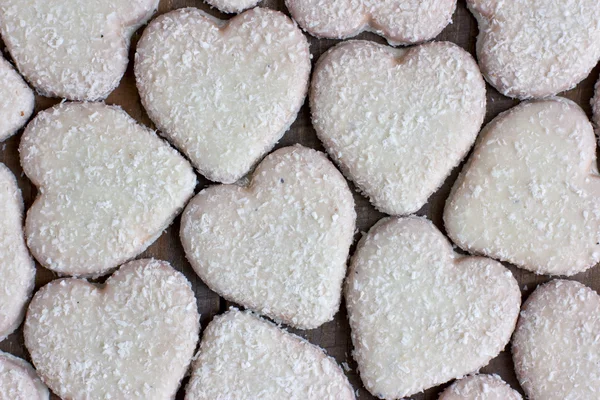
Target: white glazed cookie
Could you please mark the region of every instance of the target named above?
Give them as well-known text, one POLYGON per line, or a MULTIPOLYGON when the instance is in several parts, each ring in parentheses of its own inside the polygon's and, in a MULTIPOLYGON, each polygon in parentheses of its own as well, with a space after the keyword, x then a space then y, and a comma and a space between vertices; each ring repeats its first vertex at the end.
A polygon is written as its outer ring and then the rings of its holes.
POLYGON ((342 170, 370 199, 376 208, 389 214, 404 215, 418 211, 470 149, 480 129, 485 113, 485 84, 474 59, 464 50, 450 42, 436 42, 406 49, 397 49, 365 41, 350 41, 338 45, 321 57, 317 65, 311 85, 311 107, 313 124, 320 139, 331 156, 340 166, 342 170))
POLYGON ((514 390, 497 375, 474 375, 458 380, 440 394, 439 400, 522 400, 522 396, 518 392, 514 390))
POLYGON ((33 112, 34 108, 34 93, 15 70, 9 62, 0 55, 0 142, 11 136, 26 123, 33 112))
POLYGON ((23 319, 26 307, 35 283, 35 266, 26 246, 23 234, 23 201, 15 178, 9 169, 0 163, 0 278, 0 342, 10 334, 19 326, 23 319))
POLYGON ((266 157, 257 167, 248 186, 222 185, 209 187, 192 199, 183 214, 181 224, 181 238, 186 255, 195 271, 210 288, 225 298, 290 325, 303 329, 315 328, 332 319, 340 304, 342 283, 346 272, 346 262, 353 236, 356 216, 352 194, 342 176, 322 153, 299 146, 280 149, 266 157))
POLYGON ((0 29, 5 43, 19 70, 40 93, 46 96, 62 97, 73 100, 98 100, 106 98, 118 85, 127 67, 130 38, 136 29, 147 21, 156 10, 159 0, 71 0, 67 2, 60 0, 3 0, 0 4, 0 29))
POLYGON ((477 53, 479 64, 487 81, 504 95, 522 99, 547 97, 572 88, 585 78, 596 64, 600 56, 600 2, 596 0, 467 0, 467 5, 477 19, 479 27, 479 34, 477 40, 477 53))
POLYGON ((573 101, 559 98, 521 104, 499 115, 483 129, 472 155, 455 183, 445 208, 444 219, 447 233, 462 249, 506 261, 540 274, 572 275, 585 270, 600 261, 600 186, 595 157, 596 148, 594 131, 584 112, 573 101))
POLYGON ((88 276, 104 274, 145 250, 170 224, 193 194, 196 178, 191 165, 178 153, 146 127, 140 125, 119 108, 99 103, 64 103, 42 112, 27 126, 20 145, 21 164, 25 173, 40 190, 38 197, 27 213, 26 231, 27 242, 32 253, 42 265, 61 274, 88 276))
POLYGON ((352 261, 346 287, 346 299, 354 349, 353 353, 364 385, 374 395, 383 399, 403 398, 475 371, 484 366, 501 352, 509 340, 517 320, 520 304, 520 293, 517 282, 509 271, 496 261, 481 257, 464 257, 454 252, 450 243, 431 222, 421 217, 401 218, 388 217, 376 224, 360 242, 352 261))
POLYGON ((48 389, 40 379, 32 366, 24 360, 0 351, 0 400, 49 400, 49 393, 48 389))
POLYGON ((193 291, 190 284, 182 274, 174 270, 167 262, 147 259, 126 263, 100 287, 84 280, 72 278, 52 281, 36 293, 28 310, 24 331, 25 344, 40 375, 54 393, 65 399, 141 399, 169 400, 173 398, 193 356, 199 333, 199 316, 193 291))
POLYGON ((450 22, 456 6, 456 0, 296 0, 286 0, 286 4, 291 14, 301 27, 316 37, 325 38, 343 39, 355 36, 364 31, 370 31, 378 34, 386 38, 390 44, 414 44, 432 39, 438 35, 450 22))
POLYGON ((277 400, 281 399, 298 400, 354 400, 355 396, 352 388, 339 365, 320 348, 250 313, 233 309, 222 315, 215 318, 204 331, 199 353, 193 367, 192 377, 187 388, 185 400, 211 400, 216 399, 239 400, 277 400))
POLYGON ((596 292, 578 282, 562 280, 554 280, 537 288, 525 303, 512 342, 513 359, 517 376, 529 400, 580 400, 597 399, 600 391, 600 343, 597 338, 600 327, 600 298, 596 292))
POLYGON ((205 0, 208 4, 215 7, 222 12, 227 13, 239 13, 243 11, 252 7, 256 6, 261 0, 205 0))
POLYGON ((166 137, 190 159, 199 172, 212 181, 233 183, 246 174, 255 163, 274 146, 294 121, 306 95, 310 70, 310 55, 306 38, 290 19, 280 12, 264 8, 252 9, 228 21, 221 21, 195 8, 187 8, 170 12, 157 18, 146 29, 137 47, 135 67, 136 79, 142 102, 150 117, 166 137))

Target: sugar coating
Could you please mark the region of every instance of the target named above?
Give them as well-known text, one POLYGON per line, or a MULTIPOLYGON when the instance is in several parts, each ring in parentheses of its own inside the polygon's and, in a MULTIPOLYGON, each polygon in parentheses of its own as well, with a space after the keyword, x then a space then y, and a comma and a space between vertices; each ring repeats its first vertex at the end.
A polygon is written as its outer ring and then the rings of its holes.
POLYGON ((71 0, 67 2, 56 0, 3 0, 0 5, 0 30, 4 41, 19 70, 34 88, 46 97, 61 97, 72 100, 100 100, 106 98, 117 86, 127 67, 130 39, 135 30, 146 22, 156 10, 159 0, 71 0))
POLYGON ((582 284, 574 281, 555 280, 537 288, 525 303, 512 342, 512 350, 516 374, 529 400, 584 400, 597 398, 600 391, 600 343, 597 338, 600 327, 600 298, 596 292, 582 284))
POLYGON ((173 399, 191 360, 198 340, 199 330, 199 316, 193 291, 187 279, 164 261, 146 259, 131 262, 123 266, 109 278, 104 286, 91 284, 84 280, 72 278, 52 281, 36 293, 29 307, 24 330, 25 345, 39 374, 55 394, 66 399, 173 399))
POLYGON ((23 233, 23 200, 15 178, 12 173, 4 164, 0 163, 0 280, 0 342, 18 328, 23 319, 27 303, 34 287, 35 279, 35 265, 27 249, 23 233))
POLYGON ((560 97, 521 104, 499 115, 483 129, 472 155, 454 185, 444 211, 445 228, 452 240, 465 250, 503 260, 540 274, 571 275, 584 271, 600 261, 600 183, 596 163, 596 148, 594 131, 584 112, 572 101, 560 97))
POLYGON ((41 381, 33 367, 28 363, 21 359, 0 351, 0 400, 49 400, 49 394, 48 388, 41 381))
POLYGON ((351 263, 345 292, 354 349, 353 355, 357 362, 361 378, 365 386, 373 395, 383 399, 403 398, 473 372, 484 366, 504 349, 514 329, 520 306, 520 292, 517 282, 509 271, 496 261, 481 257, 464 257, 454 252, 450 243, 430 221, 420 217, 398 218, 388 217, 378 222, 360 242, 351 263))
POLYGON ((221 21, 195 8, 185 8, 168 13, 157 18, 147 27, 137 47, 135 68, 136 80, 142 102, 150 117, 170 141, 188 157, 201 174, 215 182, 232 183, 244 176, 259 159, 271 149, 294 121, 306 95, 310 69, 310 55, 306 38, 290 19, 282 13, 264 8, 252 9, 228 21, 221 21))
POLYGON ((478 21, 479 33, 477 40, 477 53, 479 64, 487 81, 504 95, 522 99, 547 97, 572 88, 585 78, 600 59, 600 2, 596 0, 467 0, 467 5, 478 21))
POLYGON ((261 0, 204 0, 210 5, 216 7, 220 11, 226 13, 239 13, 243 11, 252 7, 256 6, 261 0))
POLYGON ((19 149, 24 172, 39 189, 38 197, 28 212, 26 222, 26 237, 31 252, 42 265, 62 274, 87 276, 104 274, 145 250, 166 229, 192 196, 196 182, 196 177, 190 164, 178 153, 149 129, 138 124, 120 108, 99 103, 63 103, 42 112, 26 127, 19 149))
POLYGON ((386 38, 390 44, 395 45, 401 44, 405 45, 423 42, 434 38, 449 24, 456 7, 456 0, 306 0, 285 0, 286 4, 291 14, 301 27, 316 37, 325 38, 342 39, 355 36, 364 31, 371 31, 386 38))
POLYGON ((181 224, 181 238, 186 255, 195 271, 211 289, 227 299, 292 326, 304 329, 313 329, 330 320, 339 309, 342 282, 346 272, 346 262, 353 237, 356 217, 352 195, 345 180, 323 153, 300 146, 282 148, 266 157, 257 167, 248 186, 224 185, 208 187, 192 199, 183 214, 181 224))
POLYGON ((198 357, 193 366, 192 376, 186 392, 185 400, 211 400, 216 399, 239 400, 277 400, 281 399, 298 400, 355 400, 354 391, 339 365, 320 348, 250 313, 232 309, 225 314, 215 317, 204 332, 198 357))
POLYGON ((319 137, 330 155, 340 166, 343 172, 365 193, 376 208, 389 214, 404 215, 416 212, 422 207, 466 154, 474 142, 484 118, 486 105, 484 81, 474 59, 457 45, 447 42, 436 42, 406 49, 396 49, 366 41, 349 41, 338 45, 321 57, 313 75, 310 98, 313 124, 319 137))
POLYGON ((33 112, 34 108, 34 93, 14 69, 11 64, 0 55, 0 142, 11 136, 26 123, 33 112))
POLYGON ((440 395, 439 400, 522 400, 522 396, 518 392, 514 390, 497 375, 472 375, 457 381, 450 386, 440 395))

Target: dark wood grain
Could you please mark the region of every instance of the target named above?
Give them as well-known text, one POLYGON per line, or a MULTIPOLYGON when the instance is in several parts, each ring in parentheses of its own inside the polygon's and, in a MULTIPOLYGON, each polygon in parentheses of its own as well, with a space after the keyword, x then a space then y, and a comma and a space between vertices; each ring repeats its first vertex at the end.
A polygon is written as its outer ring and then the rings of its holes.
MULTIPOLYGON (((175 268, 183 272, 193 284, 203 328, 217 314, 231 305, 209 290, 193 271, 184 256, 178 235, 179 219, 140 257, 153 257, 169 261, 175 268)), ((291 330, 313 343, 321 346, 340 363, 346 363, 351 369, 346 373, 356 389, 360 400, 375 399, 362 386, 356 371, 356 365, 351 356, 352 349, 344 304, 332 322, 325 324, 318 329, 307 331, 291 330)), ((458 44, 474 55, 477 23, 460 0, 452 22, 437 39, 451 41, 458 44)), ((129 67, 120 85, 107 99, 107 103, 120 105, 131 115, 140 122, 154 128, 141 105, 135 85, 132 62, 129 67)), ((20 133, 0 145, 0 161, 6 164, 16 175, 27 207, 31 205, 36 194, 36 190, 24 175, 19 164, 18 151, 20 133)), ((311 125, 309 109, 305 103, 298 118, 277 146, 282 147, 297 143, 321 150, 323 149, 311 125)), ((452 185, 461 167, 460 165, 417 214, 428 216, 443 232, 442 214, 443 206, 452 185)), ((499 374, 516 389, 521 391, 514 373, 508 348, 483 368, 482 372, 499 374)), ((358 216, 357 227, 357 238, 383 216, 372 207, 367 200, 355 191, 356 208, 358 216)), ((593 93, 593 86, 599 74, 598 67, 585 80, 574 89, 562 94, 578 103, 589 115, 591 111, 589 103, 593 93)), ((488 85, 486 123, 501 112, 515 105, 517 101, 504 97, 488 85)), ((507 265, 519 282, 524 299, 540 283, 548 281, 549 277, 541 276, 507 265)), ((206 6, 201 0, 162 0, 158 9, 159 14, 178 8, 189 6, 201 8, 220 18, 229 18, 206 6)), ((0 344, 0 349, 25 358, 29 358, 23 344, 22 330, 20 329, 0 344)), ((572 278, 600 291, 600 268, 594 268, 572 278)), ((338 40, 319 40, 309 37, 313 62, 338 40)), ((56 278, 55 274, 37 265, 36 289, 56 278)), ((36 96, 36 112, 48 108, 61 100, 36 96)), ((424 393, 413 396, 412 400, 434 400, 444 386, 428 390, 424 393)), ((261 5, 288 13, 282 0, 264 0, 261 5)), ((130 53, 131 61, 143 27, 134 36, 130 53)), ((358 37, 384 43, 381 38, 373 34, 365 33, 358 37)), ((200 176, 198 191, 210 183, 200 176)), ((183 388, 177 398, 183 398, 183 388)))

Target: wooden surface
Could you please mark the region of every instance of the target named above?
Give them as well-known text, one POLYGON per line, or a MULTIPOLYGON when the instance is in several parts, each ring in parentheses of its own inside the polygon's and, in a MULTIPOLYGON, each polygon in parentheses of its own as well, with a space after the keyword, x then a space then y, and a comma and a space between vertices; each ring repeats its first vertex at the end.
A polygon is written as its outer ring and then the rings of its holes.
MULTIPOLYGON (((191 281, 195 291, 203 329, 215 315, 224 311, 231 305, 209 290, 196 275, 186 260, 178 237, 179 223, 179 218, 141 257, 154 257, 168 261, 191 281)), ((356 371, 356 364, 351 357, 352 349, 344 304, 332 322, 325 324, 318 329, 307 331, 291 330, 313 343, 321 346, 340 363, 346 363, 350 368, 347 374, 360 400, 375 399, 363 387, 356 371)), ((154 127, 140 104, 133 73, 133 58, 136 43, 143 29, 142 27, 133 37, 129 67, 120 85, 107 99, 107 103, 120 105, 139 122, 154 127)), ((447 40, 456 43, 474 55, 477 25, 475 20, 465 7, 464 0, 460 0, 452 22, 436 40, 447 40)), ((26 207, 31 206, 37 191, 24 175, 20 166, 18 155, 19 134, 0 145, 0 161, 6 164, 17 176, 23 195, 26 207)), ((296 143, 323 150, 311 125, 309 109, 306 102, 293 125, 276 147, 282 147, 296 143)), ((445 200, 462 165, 456 169, 418 214, 428 216, 443 232, 442 212, 445 200)), ((373 208, 365 198, 355 192, 356 209, 358 214, 356 239, 384 215, 373 208)), ((590 116, 591 110, 589 103, 593 93, 593 86, 600 73, 597 66, 589 77, 572 90, 562 94, 578 103, 590 116)), ((514 374, 510 353, 508 348, 481 371, 498 374, 516 389, 522 392, 514 374)), ((488 85, 486 122, 519 102, 504 97, 488 85)), ((525 299, 538 284, 550 280, 545 276, 537 276, 529 272, 507 265, 518 280, 525 299)), ((201 0, 161 0, 158 14, 178 8, 189 6, 201 8, 220 18, 228 17, 208 8, 201 0)), ((0 349, 21 357, 29 358, 23 344, 22 330, 20 329, 0 344, 0 349)), ((600 269, 596 267, 572 278, 600 291, 600 269)), ((318 40, 308 35, 314 63, 323 52, 339 41, 333 40, 318 40)), ((56 278, 55 274, 37 265, 36 289, 56 278)), ((411 397, 415 400, 434 400, 446 384, 411 397)), ((36 96, 36 112, 47 108, 61 100, 36 96)), ((260 4, 287 13, 282 0, 265 0, 260 4)), ((385 43, 380 37, 367 33, 357 37, 385 43)), ((198 191, 210 184, 204 177, 199 177, 198 191)), ((177 398, 183 400, 183 387, 177 398)))

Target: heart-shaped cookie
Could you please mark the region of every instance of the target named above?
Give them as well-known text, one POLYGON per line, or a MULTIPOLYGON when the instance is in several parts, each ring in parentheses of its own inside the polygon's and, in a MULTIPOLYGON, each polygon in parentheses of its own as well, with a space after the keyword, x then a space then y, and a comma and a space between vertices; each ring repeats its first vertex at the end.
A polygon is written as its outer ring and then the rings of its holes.
POLYGON ((30 256, 25 243, 23 232, 23 201, 15 178, 9 169, 0 162, 0 223, 0 341, 13 332, 21 323, 25 313, 25 308, 35 284, 35 264, 30 256))
POLYGON ((518 392, 514 390, 497 375, 474 375, 458 380, 440 394, 439 400, 522 400, 522 396, 518 392))
POLYGON ((130 38, 136 29, 147 21, 156 10, 159 0, 135 0, 124 2, 120 0, 71 0, 67 2, 42 0, 3 0, 0 4, 0 29, 5 43, 19 70, 38 91, 45 96, 63 97, 72 100, 98 100, 106 98, 118 85, 127 67, 130 38))
POLYGON ((600 327, 600 298, 595 291, 578 282, 562 280, 554 280, 537 288, 525 302, 512 342, 512 350, 516 374, 529 400, 597 399, 600 391, 600 343, 597 338, 600 327))
POLYGON ((355 36, 364 31, 374 32, 384 37, 392 44, 409 44, 422 42, 436 37, 450 22, 456 6, 456 0, 334 0, 286 0, 286 4, 291 14, 301 27, 316 37, 341 39, 355 36))
POLYGON ((295 119, 306 95, 310 69, 310 55, 306 38, 290 19, 280 12, 263 8, 255 8, 227 21, 218 20, 195 8, 187 8, 170 12, 157 18, 146 28, 137 48, 135 67, 136 79, 142 102, 150 117, 168 139, 188 157, 199 171, 210 180, 226 183, 233 183, 247 173, 254 164, 275 145, 295 119))
POLYGON ((496 261, 481 257, 466 257, 456 254, 448 240, 426 218, 386 218, 377 223, 360 242, 352 261, 346 288, 346 299, 354 349, 354 354, 364 386, 374 395, 384 399, 402 398, 478 370, 501 352, 509 340, 517 320, 520 304, 520 292, 517 282, 509 271, 496 261))
POLYGON ((394 215, 404 215, 418 211, 466 154, 474 142, 485 115, 485 85, 476 63, 466 51, 449 42, 435 42, 407 49, 396 49, 366 41, 349 41, 338 45, 321 57, 317 65, 311 85, 311 107, 313 124, 326 149, 342 170, 370 199, 379 210, 394 215))
POLYGON ((49 400, 49 394, 48 388, 41 381, 33 367, 28 363, 21 359, 0 351, 0 400, 49 400))
POLYGON ((126 263, 100 287, 84 280, 71 278, 52 281, 36 293, 28 309, 24 331, 25 344, 40 375, 53 392, 65 399, 149 399, 164 400, 173 399, 195 350, 199 332, 199 316, 194 295, 190 284, 182 274, 174 270, 167 262, 147 259, 126 263))
POLYGON ((547 97, 572 88, 585 78, 600 59, 600 2, 596 0, 467 0, 467 5, 478 21, 477 54, 480 67, 487 81, 504 95, 523 99, 547 97))
POLYGON ((187 257, 195 271, 210 288, 225 298, 290 325, 303 329, 315 328, 332 319, 340 304, 342 282, 346 272, 346 261, 353 236, 356 216, 352 194, 342 176, 324 154, 301 146, 282 148, 266 157, 256 169, 248 186, 224 185, 208 187, 192 199, 183 214, 181 224, 181 238, 187 257))
POLYGON ((34 93, 14 69, 11 64, 0 55, 0 142, 11 136, 26 123, 33 112, 34 106, 34 93))
POLYGON ((120 108, 97 103, 63 103, 40 113, 26 128, 19 149, 24 172, 39 189, 38 198, 28 211, 26 223, 27 242, 32 253, 43 266, 63 274, 88 276, 104 274, 145 250, 173 220, 193 194, 196 178, 191 166, 183 157, 146 127, 139 125, 120 108))
POLYGON ((600 261, 600 181, 597 170, 595 153, 596 149, 594 131, 584 112, 572 101, 560 98, 521 104, 499 115, 483 129, 474 151, 453 187, 444 212, 445 227, 450 237, 463 249, 513 263, 523 268, 542 274, 572 275, 585 270, 600 261))
POLYGON ((215 317, 204 332, 198 357, 194 364, 192 376, 186 391, 186 400, 234 399, 239 400, 276 400, 280 399, 299 400, 354 400, 356 395, 339 365, 320 348, 297 336, 289 333, 266 321, 250 313, 233 309, 222 315, 215 317))

